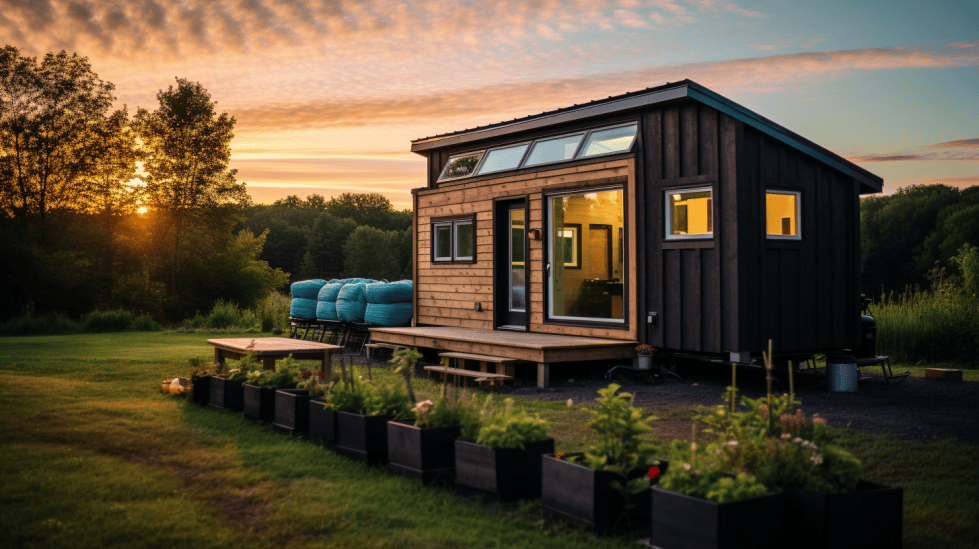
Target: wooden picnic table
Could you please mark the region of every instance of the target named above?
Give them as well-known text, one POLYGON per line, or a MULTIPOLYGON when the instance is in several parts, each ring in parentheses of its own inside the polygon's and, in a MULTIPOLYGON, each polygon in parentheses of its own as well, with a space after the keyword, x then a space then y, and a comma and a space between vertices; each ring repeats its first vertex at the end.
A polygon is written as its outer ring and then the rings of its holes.
POLYGON ((320 360, 322 372, 325 380, 331 379, 331 351, 342 349, 342 346, 280 337, 250 338, 238 338, 208 339, 207 342, 215 347, 215 362, 224 363, 227 358, 239 359, 250 353, 257 355, 262 361, 263 369, 268 370, 274 369, 276 360, 291 355, 294 359, 303 360, 320 360))

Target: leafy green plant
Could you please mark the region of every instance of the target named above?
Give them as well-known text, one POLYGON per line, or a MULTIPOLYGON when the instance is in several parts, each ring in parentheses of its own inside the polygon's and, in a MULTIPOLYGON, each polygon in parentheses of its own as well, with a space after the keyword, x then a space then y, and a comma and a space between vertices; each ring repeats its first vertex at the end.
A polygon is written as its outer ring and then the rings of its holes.
POLYGON ((246 376, 247 384, 256 385, 265 388, 283 389, 288 388, 295 388, 300 381, 298 363, 291 355, 277 362, 275 370, 261 370, 261 369, 250 371, 246 376))
MULTIPOLYGON (((547 438, 547 425, 545 421, 533 416, 522 410, 514 408, 512 399, 506 399, 504 408, 494 410, 488 414, 482 413, 483 418, 479 425, 478 433, 475 440, 479 444, 494 448, 524 448, 525 444, 540 441, 547 438)), ((488 409, 484 407, 483 413, 488 409)))
POLYGON ((327 396, 327 407, 340 411, 366 415, 370 415, 375 390, 373 385, 365 382, 356 374, 356 369, 351 366, 348 374, 344 373, 339 381, 332 384, 327 396))
POLYGON ((311 396, 323 396, 329 391, 330 385, 329 381, 325 381, 322 371, 302 370, 299 375, 300 379, 297 388, 307 390, 311 396))
POLYGON ((190 367, 188 372, 188 376, 193 384, 195 382, 199 379, 210 376, 214 374, 214 364, 202 358, 195 357, 190 359, 190 367))
POLYGON ((408 394, 397 385, 387 386, 386 385, 375 386, 374 397, 369 415, 374 415, 389 416, 393 419, 410 419, 414 418, 414 414, 412 410, 412 402, 408 394))
POLYGON ((818 415, 808 418, 797 406, 802 404, 794 398, 794 384, 789 367, 790 393, 779 396, 771 393, 771 343, 764 359, 769 381, 767 396, 759 399, 742 398, 742 411, 737 406, 736 370, 732 366, 732 384, 725 392, 726 405, 717 406, 712 412, 697 417, 718 440, 700 449, 697 445, 695 425, 691 442, 674 441, 670 448, 671 465, 660 482, 662 488, 723 503, 756 497, 794 485, 817 490, 837 492, 854 489, 861 475, 860 462, 846 451, 828 444, 828 435, 825 422, 818 415))

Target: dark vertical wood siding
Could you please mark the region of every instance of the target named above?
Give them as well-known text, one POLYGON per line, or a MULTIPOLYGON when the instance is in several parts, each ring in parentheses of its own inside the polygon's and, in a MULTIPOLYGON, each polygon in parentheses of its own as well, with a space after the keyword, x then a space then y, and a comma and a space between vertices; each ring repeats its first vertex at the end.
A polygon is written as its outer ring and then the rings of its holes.
POLYGON ((859 256, 859 207, 856 181, 751 128, 744 128, 744 151, 738 162, 738 197, 740 204, 739 229, 743 246, 760 251, 758 255, 742 248, 739 255, 742 300, 739 321, 745 327, 739 339, 739 350, 763 350, 771 338, 776 351, 808 351, 851 348, 859 342, 859 274, 856 270, 859 256), (765 237, 765 189, 800 191, 802 200, 801 241, 774 240, 765 237))
POLYGON ((646 274, 645 312, 656 312, 659 324, 647 327, 647 342, 655 347, 717 353, 724 350, 724 342, 736 340, 736 293, 722 284, 725 270, 737 281, 737 273, 725 267, 723 229, 733 217, 721 198, 724 184, 734 190, 736 145, 734 120, 709 107, 691 101, 666 106, 645 112, 642 118, 645 205, 643 258, 646 274), (714 193, 714 239, 664 242, 664 192, 669 189, 710 186, 714 193))

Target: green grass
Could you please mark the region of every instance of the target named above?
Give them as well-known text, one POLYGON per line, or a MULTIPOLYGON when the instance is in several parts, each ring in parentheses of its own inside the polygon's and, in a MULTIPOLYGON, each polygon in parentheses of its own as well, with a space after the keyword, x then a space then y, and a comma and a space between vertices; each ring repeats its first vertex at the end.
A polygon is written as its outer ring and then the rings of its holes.
MULTIPOLYGON (((231 412, 198 407, 178 397, 159 394, 159 380, 187 372, 187 358, 212 355, 206 334, 123 333, 0 338, 0 519, 0 547, 157 547, 161 546, 226 547, 532 547, 536 548, 633 547, 626 539, 599 539, 578 527, 541 519, 538 502, 500 505, 459 498, 444 488, 428 487, 352 461, 308 443, 282 435, 231 412)), ((979 449, 943 443, 919 443, 837 430, 838 441, 864 460, 868 480, 905 486, 905 547, 969 547, 979 536, 979 476, 975 471, 979 449)), ((585 446, 593 435, 583 428, 588 416, 584 405, 520 400, 515 403, 549 420, 558 449, 572 452, 585 446)), ((428 397, 439 392, 439 385, 423 380, 414 382, 417 393, 428 397)), ((695 412, 690 408, 657 415, 668 420, 689 420, 695 412)), ((395 373, 374 367, 370 373, 379 382, 396 383, 395 373)))

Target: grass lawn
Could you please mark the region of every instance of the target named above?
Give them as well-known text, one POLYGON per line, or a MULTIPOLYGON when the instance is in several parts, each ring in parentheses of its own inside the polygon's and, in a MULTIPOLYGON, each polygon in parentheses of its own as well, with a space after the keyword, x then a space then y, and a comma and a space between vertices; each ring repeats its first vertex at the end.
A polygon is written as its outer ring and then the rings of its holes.
MULTIPOLYGON (((187 358, 213 356, 207 337, 234 337, 226 333, 125 333, 0 338, 0 530, 0 547, 341 547, 562 547, 636 547, 629 539, 599 539, 578 527, 542 519, 537 501, 500 505, 455 497, 448 489, 428 487, 362 465, 244 419, 241 414, 199 407, 159 392, 159 380, 187 372, 187 358)), ((834 436, 864 461, 867 479, 905 486, 904 547, 972 547, 979 534, 979 492, 979 449, 943 443, 919 443, 840 430, 834 436)), ((518 404, 552 421, 552 433, 560 450, 575 451, 589 442, 583 427, 587 415, 582 406, 517 400, 518 404)), ((433 394, 438 386, 421 380, 415 386, 420 394, 433 394)), ((373 376, 392 382, 394 374, 374 368, 373 376)), ((680 409, 668 414, 672 418, 690 418, 692 411, 680 409)))

